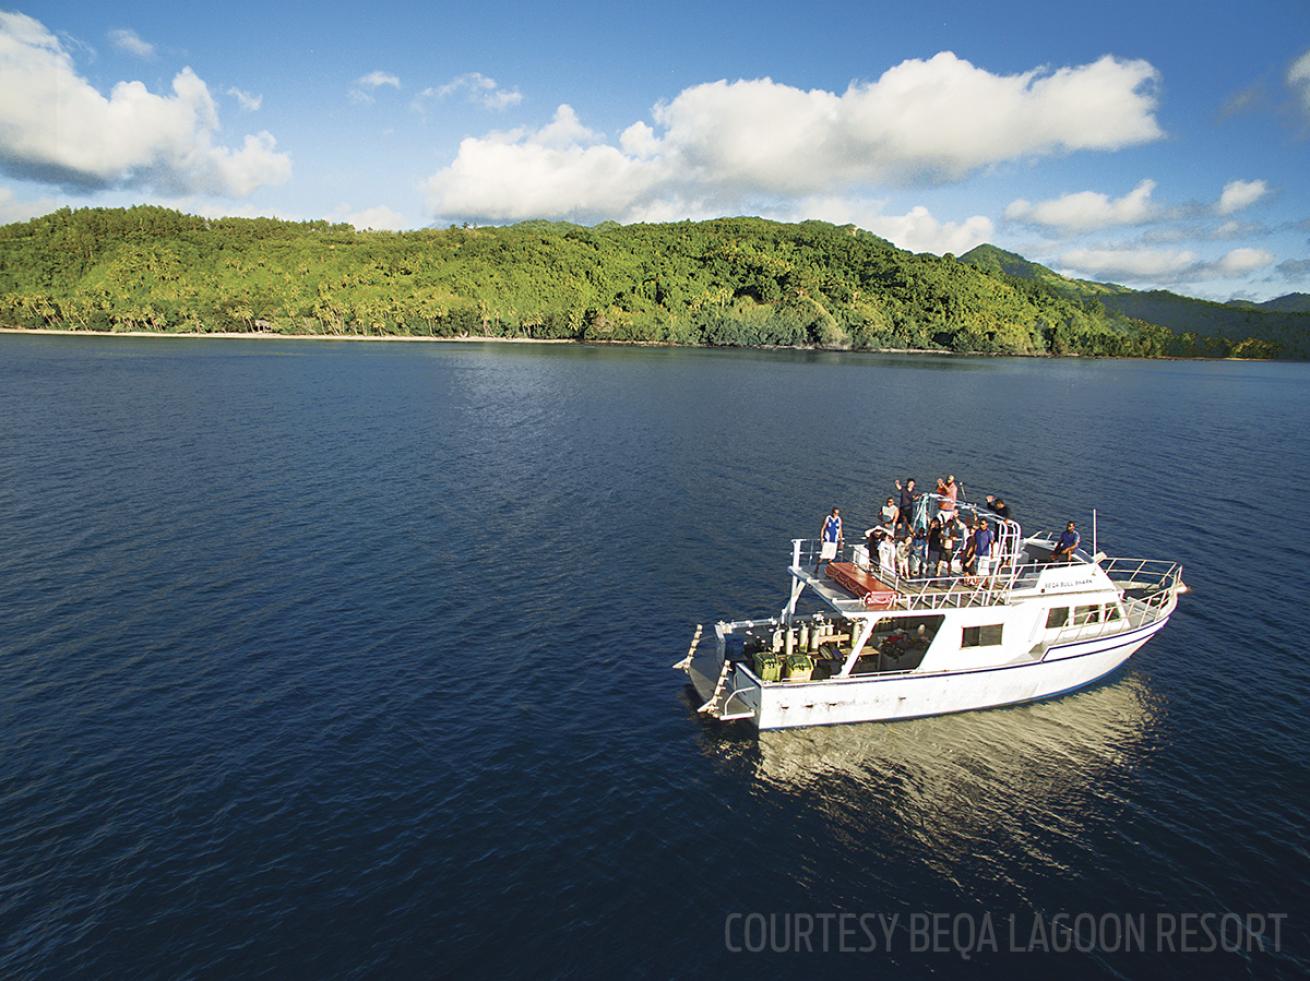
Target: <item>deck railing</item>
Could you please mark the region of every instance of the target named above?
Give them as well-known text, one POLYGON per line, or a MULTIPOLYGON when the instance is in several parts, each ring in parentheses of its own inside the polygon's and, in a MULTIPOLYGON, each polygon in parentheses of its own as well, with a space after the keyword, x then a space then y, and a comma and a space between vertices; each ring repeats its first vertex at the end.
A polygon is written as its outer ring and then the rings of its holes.
MULTIPOLYGON (((1089 564, 1085 560, 1015 564, 999 561, 987 576, 956 574, 941 576, 902 576, 894 569, 883 569, 875 554, 868 556, 866 565, 856 551, 867 552, 861 545, 843 545, 834 561, 851 562, 860 565, 897 594, 893 608, 930 610, 1006 604, 1014 592, 1035 587, 1042 573, 1054 568, 1065 568, 1089 564)), ((1181 565, 1170 561, 1129 558, 1111 558, 1100 561, 1099 566, 1120 590, 1144 590, 1150 596, 1125 598, 1126 611, 1138 610, 1141 617, 1163 605, 1154 601, 1162 596, 1166 599, 1181 582, 1181 565)), ((814 539, 793 539, 793 565, 804 571, 814 571, 820 563, 822 542, 814 539)))
POLYGON ((1174 588, 1181 582, 1182 567, 1180 563, 1161 560, 1118 557, 1101 559, 1100 567, 1114 583, 1122 589, 1167 590, 1174 588))
POLYGON ((1174 592, 1170 589, 1162 589, 1142 598, 1125 596, 1123 600, 1124 616, 1119 616, 1116 609, 1112 616, 1109 609, 1102 610, 1097 620, 1070 624, 1045 639, 1044 644, 1048 649, 1068 642, 1088 640, 1125 633, 1155 623, 1167 614, 1174 592))

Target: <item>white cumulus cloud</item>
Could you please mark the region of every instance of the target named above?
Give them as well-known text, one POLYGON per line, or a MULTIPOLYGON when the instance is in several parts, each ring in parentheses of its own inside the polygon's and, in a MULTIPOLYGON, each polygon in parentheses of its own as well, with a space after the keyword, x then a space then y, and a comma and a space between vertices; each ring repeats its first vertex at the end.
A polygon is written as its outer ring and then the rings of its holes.
POLYGON ((1131 249, 1098 248, 1069 250, 1060 257, 1060 261, 1078 272, 1095 275, 1136 279, 1171 279, 1195 266, 1199 260, 1197 254, 1189 250, 1171 250, 1143 248, 1131 249))
POLYGON ((985 216, 975 215, 958 222, 937 220, 924 206, 916 206, 904 215, 882 215, 868 219, 865 227, 901 248, 916 252, 951 253, 958 255, 992 239, 994 230, 992 221, 985 216))
POLYGON ((1247 247, 1232 249, 1224 255, 1215 265, 1215 271, 1228 276, 1240 276, 1263 268, 1272 264, 1275 258, 1273 254, 1266 250, 1247 247))
POLYGON ((109 31, 107 36, 111 44, 120 50, 140 58, 151 58, 155 52, 154 45, 142 39, 133 29, 121 28, 109 31))
POLYGON ((1234 248, 1216 260, 1204 260, 1194 251, 1142 248, 1074 249, 1060 256, 1060 262, 1077 273, 1140 283, 1174 283, 1243 276, 1272 264, 1275 257, 1267 251, 1253 248, 1234 248))
POLYGON ((501 110, 520 103, 524 97, 518 87, 502 88, 495 79, 478 72, 469 72, 457 76, 441 86, 430 87, 421 91, 415 101, 416 108, 423 108, 424 100, 448 98, 462 93, 468 101, 491 110, 501 110))
POLYGON ((823 90, 805 91, 767 79, 701 84, 682 91, 672 102, 656 107, 654 117, 665 128, 664 144, 690 164, 715 176, 776 190, 815 190, 835 180, 910 183, 956 180, 981 167, 1016 157, 1082 149, 1114 149, 1161 136, 1153 115, 1155 70, 1145 62, 1104 58, 1092 64, 1046 74, 1036 71, 1006 76, 992 74, 946 51, 928 60, 908 60, 888 70, 875 82, 853 84, 841 95, 823 90))
POLYGON ((1146 179, 1139 182, 1133 190, 1114 200, 1102 192, 1086 191, 1067 194, 1056 198, 1032 203, 1024 199, 1014 200, 1005 210, 1006 219, 1047 227, 1063 233, 1074 233, 1115 226, 1140 224, 1153 218, 1157 212, 1151 201, 1151 195, 1157 184, 1153 180, 1146 179))
POLYGON ((854 224, 890 241, 898 247, 915 252, 948 253, 961 254, 991 239, 994 231, 993 222, 987 216, 975 215, 961 221, 939 220, 924 206, 915 206, 904 214, 885 214, 879 202, 836 196, 816 196, 799 200, 790 208, 773 216, 788 221, 816 219, 841 225, 854 224))
POLYGON ((171 95, 152 94, 141 81, 118 82, 107 98, 78 73, 61 41, 39 22, 23 14, 0 12, 0 169, 14 177, 83 188, 148 187, 167 193, 189 192, 244 196, 261 186, 284 182, 291 174, 291 157, 277 150, 274 137, 266 132, 246 136, 238 148, 215 143, 219 126, 217 108, 205 82, 187 67, 174 76, 171 95))
POLYGON ((1227 215, 1248 207, 1265 196, 1269 189, 1265 180, 1234 180, 1225 184, 1214 209, 1221 215, 1227 215))
POLYGON ((471 217, 496 221, 558 216, 611 217, 625 214, 664 179, 661 165, 632 158, 613 146, 596 142, 598 136, 582 125, 572 108, 561 104, 550 124, 536 131, 516 130, 463 140, 453 163, 426 181, 429 206, 435 214, 454 218, 471 217))
POLYGON ((559 140, 561 113, 576 122, 576 114, 565 105, 542 131, 523 129, 464 138, 454 161, 427 181, 428 205, 438 217, 496 221, 535 217, 622 217, 673 199, 713 201, 722 212, 745 202, 838 193, 863 185, 914 185, 955 181, 989 165, 1018 158, 1086 150, 1112 150, 1156 139, 1163 135, 1154 116, 1157 72, 1148 62, 1105 57, 1086 65, 999 76, 945 51, 929 59, 903 61, 872 82, 855 82, 842 93, 799 89, 767 78, 695 85, 653 108, 650 122, 633 122, 615 143, 592 134, 569 141, 559 140))

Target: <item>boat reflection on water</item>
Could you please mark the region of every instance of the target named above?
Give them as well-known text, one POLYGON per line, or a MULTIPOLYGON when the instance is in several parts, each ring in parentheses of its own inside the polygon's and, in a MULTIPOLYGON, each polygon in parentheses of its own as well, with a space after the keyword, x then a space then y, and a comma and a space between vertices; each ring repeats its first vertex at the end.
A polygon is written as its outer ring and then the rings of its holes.
POLYGON ((937 864, 974 849, 981 838, 1011 837, 1029 857, 1042 861, 1030 831, 1076 836, 1087 814, 1113 814, 1131 785, 1131 772, 1151 753, 1163 707, 1138 675, 1129 676, 1053 700, 1012 707, 903 721, 764 732, 739 740, 723 730, 707 736, 706 750, 729 768, 752 774, 759 794, 782 792, 800 799, 832 823, 832 830, 864 834, 874 823, 884 843, 894 839, 925 846, 937 864))

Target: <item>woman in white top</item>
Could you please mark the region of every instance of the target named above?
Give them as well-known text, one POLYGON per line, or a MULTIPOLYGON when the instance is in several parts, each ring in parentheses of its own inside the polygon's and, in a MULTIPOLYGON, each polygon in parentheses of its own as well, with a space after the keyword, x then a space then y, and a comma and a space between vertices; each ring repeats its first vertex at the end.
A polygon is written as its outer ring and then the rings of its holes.
POLYGON ((896 560, 896 546, 891 536, 884 536, 879 545, 879 562, 880 570, 889 574, 895 574, 896 560))
POLYGON ((896 555, 897 575, 902 578, 909 578, 911 574, 912 541, 910 537, 906 536, 899 541, 896 547, 896 555))
POLYGON ((894 529, 899 519, 900 511, 895 502, 894 498, 888 497, 880 512, 883 526, 889 529, 894 529))

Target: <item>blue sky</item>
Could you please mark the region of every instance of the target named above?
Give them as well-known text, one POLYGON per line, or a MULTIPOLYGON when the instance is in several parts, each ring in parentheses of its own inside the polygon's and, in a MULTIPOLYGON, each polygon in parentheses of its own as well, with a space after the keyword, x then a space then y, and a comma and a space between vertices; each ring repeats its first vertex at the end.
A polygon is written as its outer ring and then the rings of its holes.
POLYGON ((957 252, 989 240, 1067 273, 1221 299, 1310 289, 1310 5, 1291 0, 1225 6, 1167 2, 1098 5, 794 3, 504 5, 375 3, 366 8, 290 4, 30 4, 0 13, 0 221, 20 220, 60 206, 160 203, 199 213, 325 218, 386 229, 545 218, 634 221, 741 214, 854 222, 915 251, 957 252))

